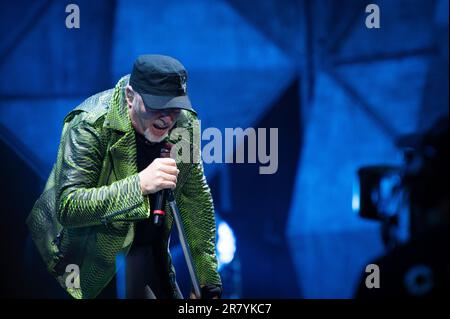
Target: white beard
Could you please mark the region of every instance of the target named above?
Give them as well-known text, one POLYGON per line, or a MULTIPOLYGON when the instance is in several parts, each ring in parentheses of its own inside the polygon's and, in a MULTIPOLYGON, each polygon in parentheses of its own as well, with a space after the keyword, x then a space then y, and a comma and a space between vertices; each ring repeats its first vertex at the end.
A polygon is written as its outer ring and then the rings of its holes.
POLYGON ((167 132, 162 136, 158 137, 151 133, 150 129, 147 128, 144 132, 144 135, 147 140, 153 143, 158 143, 162 141, 168 136, 168 132, 167 132))

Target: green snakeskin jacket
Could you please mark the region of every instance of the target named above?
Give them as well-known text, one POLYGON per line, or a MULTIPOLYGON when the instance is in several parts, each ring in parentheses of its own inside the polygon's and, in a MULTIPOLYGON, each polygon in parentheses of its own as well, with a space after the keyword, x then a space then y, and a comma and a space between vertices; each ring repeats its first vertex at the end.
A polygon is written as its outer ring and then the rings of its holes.
MULTIPOLYGON (((137 171, 135 136, 128 113, 124 92, 129 76, 124 76, 114 88, 94 95, 70 112, 65 118, 57 159, 42 194, 36 202, 27 220, 32 237, 49 271, 73 298, 95 298, 109 282, 116 272, 116 254, 127 254, 134 239, 135 222, 149 217, 150 211, 148 196, 142 196, 137 171), (79 288, 65 285, 68 274, 66 267, 72 263, 79 267, 79 288)), ((217 270, 217 261, 215 253, 215 223, 213 203, 209 187, 205 179, 202 162, 180 163, 177 159, 177 165, 180 171, 174 195, 178 204, 200 284, 222 284, 217 270)), ((190 134, 189 140, 191 151, 201 152, 191 141, 199 140, 199 124, 195 114, 183 110, 175 127, 186 128, 190 134)), ((175 298, 179 297, 176 287, 175 273, 169 250, 167 248, 167 266, 170 271, 170 282, 175 298)), ((166 207, 167 211, 164 236, 164 244, 168 247, 173 220, 170 210, 166 207)), ((173 136, 173 128, 167 140, 174 143, 187 137, 173 136)))

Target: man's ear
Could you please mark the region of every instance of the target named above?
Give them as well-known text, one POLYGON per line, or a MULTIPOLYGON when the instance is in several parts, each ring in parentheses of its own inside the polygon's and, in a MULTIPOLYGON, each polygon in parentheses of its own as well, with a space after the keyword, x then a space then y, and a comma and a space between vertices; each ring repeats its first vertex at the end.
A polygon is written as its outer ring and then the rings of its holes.
POLYGON ((131 108, 132 106, 133 101, 134 97, 134 92, 131 86, 129 85, 127 85, 125 89, 125 95, 128 107, 131 108))

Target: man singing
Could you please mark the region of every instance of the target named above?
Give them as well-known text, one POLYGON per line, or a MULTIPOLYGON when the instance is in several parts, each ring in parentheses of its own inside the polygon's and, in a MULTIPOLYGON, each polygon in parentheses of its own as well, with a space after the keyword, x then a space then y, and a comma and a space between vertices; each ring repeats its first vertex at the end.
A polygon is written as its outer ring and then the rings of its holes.
POLYGON ((200 152, 199 145, 195 145, 194 141, 200 141, 198 120, 187 94, 187 72, 180 62, 171 57, 159 55, 142 55, 136 60, 131 74, 121 78, 114 88, 94 95, 70 112, 65 118, 57 159, 44 190, 27 220, 33 238, 49 270, 73 298, 117 298, 115 286, 117 271, 124 275, 125 283, 125 298, 181 298, 168 248, 173 219, 169 211, 163 216, 162 225, 155 224, 152 218, 156 192, 167 188, 173 190, 181 215, 203 298, 219 298, 222 292, 215 251, 215 224, 213 203, 209 187, 205 178, 201 161, 180 161, 176 158, 160 158, 161 149, 168 143, 176 144, 180 139, 171 135, 176 127, 189 132, 189 145, 192 152, 200 152), (121 256, 126 261, 120 268, 117 256, 121 256))

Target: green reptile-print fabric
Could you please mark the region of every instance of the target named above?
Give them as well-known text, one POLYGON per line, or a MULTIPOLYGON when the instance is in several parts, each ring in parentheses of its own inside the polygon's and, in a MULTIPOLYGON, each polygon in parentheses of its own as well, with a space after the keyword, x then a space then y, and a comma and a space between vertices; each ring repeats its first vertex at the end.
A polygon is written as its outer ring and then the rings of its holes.
MULTIPOLYGON (((136 221, 149 217, 151 207, 147 196, 143 196, 140 190, 136 159, 135 137, 124 96, 124 89, 130 76, 124 76, 114 88, 90 97, 66 116, 57 158, 42 194, 36 202, 27 220, 32 237, 49 271, 73 298, 95 298, 114 276, 117 253, 127 254, 133 241, 136 221), (80 288, 66 287, 66 266, 75 263, 80 269, 80 288)), ((215 226, 214 209, 210 190, 205 178, 201 162, 180 163, 176 163, 180 170, 177 186, 174 192, 178 204, 200 284, 221 284, 215 252, 215 226)), ((201 140, 197 115, 183 110, 167 141, 174 143, 180 140, 199 156, 200 148, 193 142, 201 140), (186 128, 189 135, 175 134, 176 128, 186 128)), ((172 214, 168 213, 166 218, 164 243, 167 247, 173 223, 172 214)), ((167 248, 167 266, 170 270, 174 297, 178 297, 176 292, 175 271, 167 248)))

